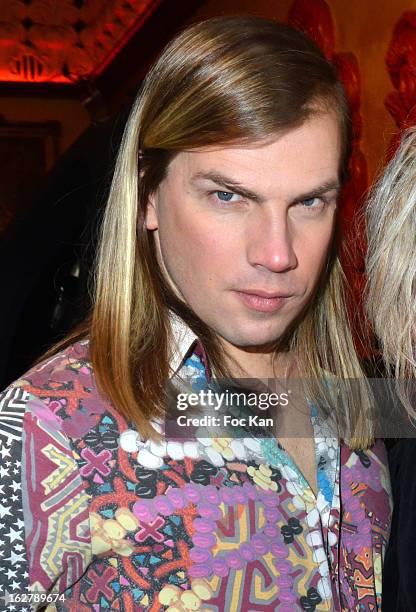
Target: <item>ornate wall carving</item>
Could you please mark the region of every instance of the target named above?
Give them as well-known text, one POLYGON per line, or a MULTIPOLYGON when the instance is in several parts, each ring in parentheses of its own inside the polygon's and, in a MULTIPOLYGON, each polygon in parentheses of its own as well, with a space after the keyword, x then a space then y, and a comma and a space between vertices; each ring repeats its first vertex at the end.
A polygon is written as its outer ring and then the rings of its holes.
POLYGON ((394 119, 399 130, 392 140, 390 148, 389 155, 392 155, 399 141, 402 130, 416 123, 416 11, 408 11, 403 13, 394 28, 392 38, 386 56, 386 65, 394 90, 388 94, 385 100, 385 106, 394 119))
POLYGON ((154 11, 161 0, 6 0, 0 3, 0 81, 13 82, 51 82, 70 83, 97 75, 108 65, 119 50, 139 28, 147 17, 154 11))
POLYGON ((327 58, 331 59, 335 51, 335 36, 332 17, 330 8, 325 0, 295 0, 290 9, 288 16, 288 20, 290 24, 307 34, 319 47, 327 58))

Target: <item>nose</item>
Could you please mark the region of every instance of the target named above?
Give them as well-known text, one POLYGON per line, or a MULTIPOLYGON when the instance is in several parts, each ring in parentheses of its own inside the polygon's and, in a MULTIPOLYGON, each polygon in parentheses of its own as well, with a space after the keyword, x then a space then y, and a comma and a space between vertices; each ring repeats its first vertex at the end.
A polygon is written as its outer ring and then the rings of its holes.
POLYGON ((273 272, 286 272, 297 267, 298 261, 294 248, 293 241, 294 237, 291 230, 286 214, 282 211, 269 213, 263 212, 250 227, 247 243, 247 259, 250 264, 258 269, 262 269, 273 272))

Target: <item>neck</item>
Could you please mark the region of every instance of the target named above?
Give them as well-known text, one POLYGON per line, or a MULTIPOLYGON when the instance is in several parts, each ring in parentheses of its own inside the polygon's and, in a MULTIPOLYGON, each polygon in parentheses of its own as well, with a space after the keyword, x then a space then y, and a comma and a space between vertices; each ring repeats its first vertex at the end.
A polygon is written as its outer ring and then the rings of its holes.
POLYGON ((245 348, 237 347, 222 339, 222 343, 225 349, 227 365, 233 377, 238 378, 250 378, 269 379, 278 378, 285 379, 294 374, 295 364, 295 360, 293 354, 289 351, 277 353, 277 354, 270 350, 263 350, 260 348, 245 348))

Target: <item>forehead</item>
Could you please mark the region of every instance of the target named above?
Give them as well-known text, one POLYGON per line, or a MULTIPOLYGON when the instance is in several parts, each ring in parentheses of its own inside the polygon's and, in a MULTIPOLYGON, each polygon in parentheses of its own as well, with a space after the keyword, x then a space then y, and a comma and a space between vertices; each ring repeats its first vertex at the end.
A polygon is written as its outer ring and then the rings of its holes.
POLYGON ((168 175, 168 180, 186 184, 205 173, 219 173, 227 176, 249 188, 260 188, 264 191, 273 190, 278 186, 297 186, 301 189, 313 187, 317 180, 321 182, 338 178, 341 153, 341 133, 339 121, 332 113, 319 113, 311 117, 300 126, 264 140, 243 146, 237 145, 210 146, 179 153, 170 164, 168 175))

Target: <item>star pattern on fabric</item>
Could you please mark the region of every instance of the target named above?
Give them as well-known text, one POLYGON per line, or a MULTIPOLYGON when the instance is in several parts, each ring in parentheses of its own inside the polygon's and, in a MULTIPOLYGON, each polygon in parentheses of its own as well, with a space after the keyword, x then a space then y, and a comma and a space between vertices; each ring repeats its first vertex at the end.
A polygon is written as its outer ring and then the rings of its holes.
MULTIPOLYGON (((21 495, 21 482, 20 478, 21 466, 21 433, 19 433, 18 426, 22 427, 25 401, 29 396, 22 389, 12 389, 0 403, 0 543, 0 557, 2 571, 7 578, 8 592, 23 591, 27 585, 28 577, 24 541, 24 521, 22 505, 18 503, 21 495)), ((14 604, 9 604, 6 609, 11 610, 15 609, 14 604)), ((24 609, 20 606, 19 612, 24 609)))
POLYGON ((7 612, 17 610, 20 612, 31 612, 31 608, 25 606, 21 608, 21 604, 16 605, 12 602, 13 590, 13 582, 12 585, 12 591, 6 590, 4 595, 0 595, 0 610, 7 610, 7 612), (4 603, 4 608, 3 605, 3 601, 4 603))

